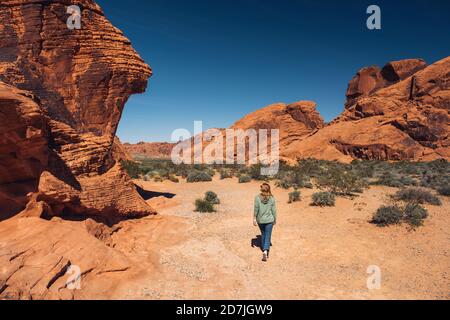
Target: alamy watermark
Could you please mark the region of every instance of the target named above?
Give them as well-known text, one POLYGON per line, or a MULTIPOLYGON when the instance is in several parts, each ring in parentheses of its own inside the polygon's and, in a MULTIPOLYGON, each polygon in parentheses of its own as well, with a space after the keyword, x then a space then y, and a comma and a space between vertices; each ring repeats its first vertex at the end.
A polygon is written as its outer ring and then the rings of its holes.
POLYGON ((225 130, 213 129, 203 131, 203 121, 194 121, 194 135, 187 129, 178 129, 173 132, 171 141, 179 143, 172 150, 171 158, 174 164, 205 164, 209 165, 216 164, 226 164, 231 165, 236 164, 248 165, 261 164, 261 175, 270 176, 277 174, 279 170, 280 156, 280 134, 279 129, 260 129, 259 130, 253 129, 244 130, 234 129, 223 129, 225 130))
POLYGON ((367 280, 367 288, 370 290, 377 290, 381 289, 381 283, 382 279, 381 268, 376 265, 372 265, 367 268, 367 273, 369 276, 367 280))
POLYGON ((370 30, 381 30, 381 8, 377 5, 370 5, 367 9, 367 14, 371 14, 370 15, 367 20, 367 28, 370 30))
POLYGON ((67 273, 68 277, 66 283, 66 288, 70 290, 81 290, 81 275, 82 277, 81 269, 79 266, 75 265, 71 265, 67 270, 66 275, 67 273))
POLYGON ((68 7, 66 13, 70 15, 66 22, 68 29, 71 30, 77 29, 77 30, 81 29, 81 10, 79 6, 75 5, 72 5, 68 7))

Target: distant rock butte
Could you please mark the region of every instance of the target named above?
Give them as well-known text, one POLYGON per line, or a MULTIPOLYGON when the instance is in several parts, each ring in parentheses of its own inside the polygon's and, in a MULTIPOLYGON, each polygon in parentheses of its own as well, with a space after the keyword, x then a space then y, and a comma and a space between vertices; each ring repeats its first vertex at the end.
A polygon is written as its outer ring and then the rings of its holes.
MULTIPOLYGON (((316 103, 309 101, 300 101, 289 105, 282 103, 273 104, 249 114, 234 124, 230 129, 238 130, 261 129, 267 129, 270 136, 270 129, 280 129, 280 146, 282 151, 290 144, 300 139, 325 126, 323 119, 316 110, 316 103)), ((174 143, 146 143, 142 142, 137 144, 123 144, 128 153, 135 157, 140 156, 145 156, 151 158, 170 158, 172 151, 176 144, 174 143)), ((225 138, 226 133, 224 129, 211 129, 204 132, 204 137, 212 132, 212 130, 220 131, 225 138)), ((203 146, 206 148, 211 142, 204 141, 203 146)), ((192 139, 184 142, 191 142, 191 146, 194 146, 194 140, 192 139)), ((225 139, 222 145, 226 145, 225 139)), ((270 149, 270 138, 269 140, 269 151, 270 149)), ((212 142, 216 141, 213 138, 212 142)))
POLYGON ((129 155, 136 157, 137 156, 142 156, 155 159, 170 159, 172 150, 176 144, 174 143, 168 143, 162 142, 164 143, 157 142, 153 143, 149 142, 140 142, 136 144, 124 143, 123 147, 129 155))
POLYGON ((110 218, 126 218, 143 216, 155 213, 138 194, 133 183, 120 165, 114 144, 117 128, 125 103, 131 94, 144 92, 151 70, 133 49, 128 39, 106 19, 101 9, 93 0, 76 1, 82 9, 82 30, 69 30, 65 22, 69 16, 66 11, 72 1, 3 0, 0 4, 0 103, 0 216, 9 216, 23 209, 29 200, 44 203, 42 215, 76 216, 80 215, 110 218))
POLYGON ((297 159, 312 158, 350 162, 355 159, 397 161, 395 160, 429 161, 439 159, 450 160, 450 142, 449 138, 450 108, 450 56, 429 66, 422 59, 408 59, 389 63, 381 69, 374 66, 361 69, 350 82, 347 92, 347 99, 344 111, 337 119, 326 125, 318 112, 314 102, 302 101, 288 105, 281 103, 273 104, 248 115, 234 124, 231 129, 280 129, 280 155, 283 160, 294 163, 297 159))

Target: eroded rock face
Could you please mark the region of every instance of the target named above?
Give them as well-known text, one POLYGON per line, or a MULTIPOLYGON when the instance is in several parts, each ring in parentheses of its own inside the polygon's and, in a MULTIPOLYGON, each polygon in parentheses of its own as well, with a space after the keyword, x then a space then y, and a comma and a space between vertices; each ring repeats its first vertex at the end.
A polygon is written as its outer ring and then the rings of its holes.
POLYGON ((15 88, 0 82, 0 202, 1 206, 0 215, 0 220, 10 217, 14 213, 21 210, 27 202, 27 194, 37 189, 40 176, 47 166, 48 162, 48 136, 49 132, 46 118, 30 93, 15 88))
MULTIPOLYGON (((85 215, 128 217, 144 216, 154 212, 137 193, 133 184, 113 155, 115 134, 125 103, 131 94, 144 92, 151 70, 133 49, 128 39, 104 17, 102 10, 93 0, 76 1, 82 10, 81 18, 82 30, 70 30, 66 24, 69 15, 65 12, 72 1, 62 0, 55 1, 7 0, 0 3, 0 79, 3 83, 31 93, 34 97, 36 113, 44 115, 47 120, 41 124, 48 129, 48 136, 40 126, 34 130, 33 125, 27 126, 27 137, 33 135, 39 137, 39 129, 46 138, 40 139, 40 148, 47 148, 48 158, 39 157, 37 163, 33 157, 32 175, 28 178, 37 182, 38 201, 44 201, 50 205, 53 215, 85 215)), ((4 183, 12 184, 23 181, 23 173, 15 169, 2 154, 0 165, 0 182, 2 190, 10 188, 4 183), (4 172, 9 170, 9 176, 4 172)), ((6 111, 8 119, 17 107, 8 100, 0 106, 6 111)), ((9 148, 20 148, 18 139, 9 139, 9 148)), ((35 154, 28 146, 22 149, 35 154)), ((5 148, 3 140, 0 149, 5 148)))
POLYGON ((152 142, 141 142, 136 144, 124 143, 123 146, 124 150, 129 154, 133 156, 144 156, 149 158, 158 159, 170 159, 172 151, 176 143, 152 142))
MULTIPOLYGON (((384 69, 391 69, 390 73, 403 80, 390 84, 386 81, 383 86, 373 84, 367 87, 371 89, 356 97, 347 106, 343 114, 327 126, 304 140, 292 143, 286 152, 290 158, 299 158, 312 157, 329 160, 350 161, 354 159, 405 160, 426 161, 440 159, 450 160, 450 142, 449 138, 450 126, 450 56, 425 68, 423 60, 408 60, 390 63, 384 69)), ((350 87, 353 87, 355 82, 362 81, 360 76, 352 80, 350 87)))
POLYGON ((385 87, 389 86, 407 78, 426 67, 427 65, 425 61, 421 59, 406 59, 404 60, 390 62, 381 69, 376 66, 367 67, 360 70, 350 82, 346 94, 347 98, 346 107, 349 107, 356 103, 361 98, 366 97, 385 87))
MULTIPOLYGON (((316 110, 316 103, 311 101, 299 101, 291 104, 278 103, 268 106, 246 116, 234 124, 231 128, 237 130, 239 129, 244 130, 253 129, 257 130, 262 129, 267 129, 269 134, 271 129, 279 129, 280 137, 280 157, 286 156, 284 152, 290 144, 300 140, 325 126, 324 120, 316 110)), ((267 150, 270 150, 270 139, 268 139, 269 146, 267 150)))

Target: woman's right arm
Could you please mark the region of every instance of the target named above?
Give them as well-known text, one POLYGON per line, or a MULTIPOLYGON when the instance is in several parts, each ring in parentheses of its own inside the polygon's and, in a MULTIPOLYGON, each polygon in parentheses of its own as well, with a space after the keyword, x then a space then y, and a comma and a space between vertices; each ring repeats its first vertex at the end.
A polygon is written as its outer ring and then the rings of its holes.
POLYGON ((254 224, 256 227, 257 223, 257 218, 259 211, 259 202, 257 198, 255 198, 254 207, 254 224))

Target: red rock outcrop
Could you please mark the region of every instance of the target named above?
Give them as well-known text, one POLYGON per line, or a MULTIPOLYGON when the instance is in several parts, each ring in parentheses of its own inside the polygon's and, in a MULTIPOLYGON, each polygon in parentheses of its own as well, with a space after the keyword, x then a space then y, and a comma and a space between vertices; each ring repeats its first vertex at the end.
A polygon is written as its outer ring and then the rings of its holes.
POLYGON ((119 162, 122 161, 133 161, 133 156, 128 151, 122 143, 118 137, 117 136, 114 140, 113 147, 113 154, 115 161, 119 162))
POLYGON ((367 67, 360 70, 350 82, 346 94, 347 98, 346 107, 349 107, 356 103, 361 98, 370 95, 383 88, 405 79, 417 72, 423 69, 427 66, 425 61, 421 59, 407 59, 403 60, 388 63, 381 69, 376 66, 367 67))
MULTIPOLYGON (((184 161, 193 163, 195 159, 199 160, 201 155, 195 156, 195 148, 203 149, 203 155, 202 163, 217 161, 225 162, 230 157, 231 161, 241 160, 246 162, 250 161, 255 162, 264 160, 260 157, 258 146, 255 154, 249 153, 249 136, 247 130, 255 130, 256 138, 259 142, 259 130, 266 130, 268 157, 271 153, 271 130, 275 129, 279 130, 279 135, 280 155, 282 159, 286 157, 284 152, 290 144, 303 138, 325 126, 323 119, 316 110, 316 103, 309 101, 299 101, 288 105, 283 103, 272 104, 249 114, 234 124, 229 128, 234 138, 230 137, 234 143, 234 151, 229 155, 227 153, 227 130, 216 128, 207 130, 200 135, 181 142, 175 150, 177 154, 181 156, 181 150, 191 149, 190 160, 188 153, 187 159, 183 157, 184 161), (238 159, 238 147, 241 141, 245 143, 246 150, 242 158, 238 159), (244 140, 237 139, 239 131, 245 135, 244 140), (203 138, 202 147, 196 144, 201 142, 200 137, 203 138), (216 154, 221 151, 222 149, 222 153, 216 154)), ((143 143, 133 146, 133 150, 145 150, 149 145, 143 143)), ((174 149, 174 144, 169 144, 169 150, 174 149)), ((153 143, 152 146, 158 146, 153 143)))
POLYGON ((137 193, 132 182, 115 158, 113 145, 117 128, 125 103, 131 94, 144 92, 151 70, 133 49, 128 39, 106 19, 100 7, 92 0, 81 0, 76 3, 81 9, 81 29, 70 30, 66 24, 68 17, 67 6, 74 4, 69 0, 46 1, 24 0, 3 0, 0 5, 0 78, 2 82, 0 94, 2 122, 9 125, 1 127, 0 188, 2 212, 12 208, 14 212, 25 207, 24 195, 31 191, 37 193, 36 201, 43 201, 49 205, 54 215, 86 215, 129 218, 148 215, 154 212, 137 193))
POLYGON ((262 129, 280 129, 280 149, 318 129, 323 128, 325 124, 321 116, 316 110, 316 103, 309 101, 300 101, 288 105, 281 103, 270 105, 248 115, 235 123, 231 128, 236 130, 240 129, 244 130, 253 129, 257 130, 262 129))
POLYGON ((27 194, 37 189, 40 175, 48 165, 48 128, 47 121, 40 108, 33 99, 32 95, 0 82, 0 205, 0 220, 10 217, 14 213, 21 210, 27 201, 27 194))
MULTIPOLYGON (((285 152, 291 158, 306 158, 311 157, 329 160, 350 161, 354 159, 405 160, 426 161, 440 159, 450 160, 450 142, 449 138, 450 126, 450 56, 427 67, 423 68, 424 62, 420 60, 407 60, 388 64, 385 68, 391 69, 390 73, 402 80, 390 84, 386 82, 382 85, 371 85, 360 91, 361 95, 352 97, 352 102, 348 104, 343 114, 327 126, 303 140, 292 143, 285 152)), ((357 77, 352 80, 351 89, 359 81, 363 82, 361 75, 367 71, 362 71, 357 77)))
POLYGON ((133 157, 145 157, 155 159, 170 159, 172 150, 176 144, 175 143, 159 142, 140 142, 136 144, 124 143, 123 147, 126 151, 129 154, 133 157))

